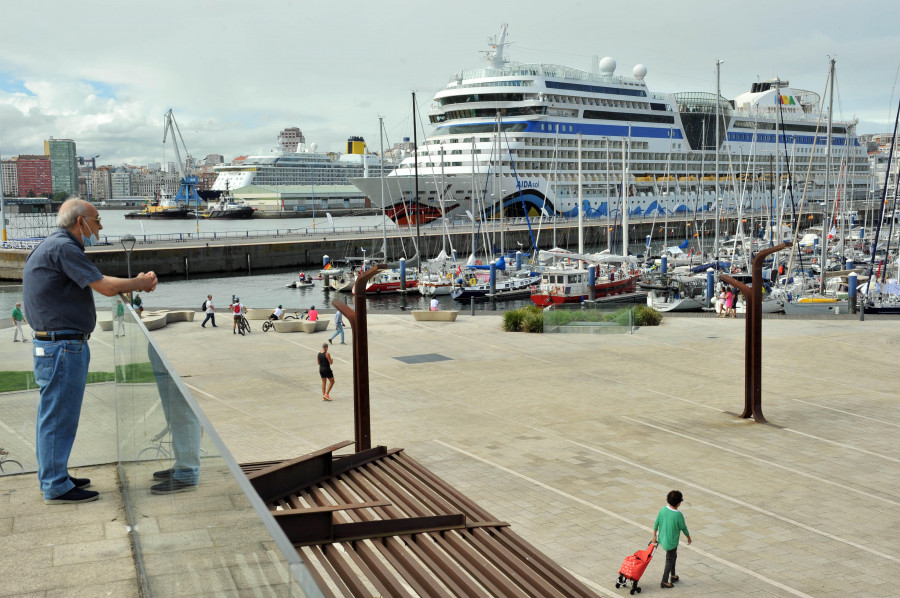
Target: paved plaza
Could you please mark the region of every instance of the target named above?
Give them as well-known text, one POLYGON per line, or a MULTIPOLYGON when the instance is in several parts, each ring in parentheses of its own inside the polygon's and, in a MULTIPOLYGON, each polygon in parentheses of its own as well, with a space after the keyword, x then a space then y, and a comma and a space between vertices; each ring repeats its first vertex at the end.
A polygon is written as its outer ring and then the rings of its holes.
MULTIPOLYGON (((659 588, 665 555, 660 551, 643 579, 644 593, 690 596, 896 596, 900 591, 900 406, 896 364, 900 349, 900 319, 766 319, 763 323, 763 409, 772 426, 736 418, 743 405, 744 321, 709 318, 666 318, 661 326, 623 335, 504 333, 499 315, 462 315, 453 323, 415 322, 409 313, 369 315, 369 351, 373 444, 401 447, 566 568, 602 596, 625 596, 613 586, 623 558, 648 544, 656 514, 671 488, 684 492, 683 511, 695 543, 679 547, 678 583, 673 591, 659 588)), ((249 337, 234 336, 225 317, 217 329, 201 329, 199 322, 171 324, 152 333, 239 462, 292 458, 353 437, 351 330, 347 329, 347 345, 332 344, 336 382, 330 403, 322 400, 315 354, 331 333, 262 334, 258 321, 249 337)), ((32 475, 0 478, 0 596, 138 595, 114 468, 93 468, 102 501, 70 507, 44 506, 32 475)), ((13 328, 0 329, 0 356, 7 370, 31 369, 30 349, 12 341, 13 328)), ((109 369, 113 333, 98 331, 90 342, 97 369, 109 369)))

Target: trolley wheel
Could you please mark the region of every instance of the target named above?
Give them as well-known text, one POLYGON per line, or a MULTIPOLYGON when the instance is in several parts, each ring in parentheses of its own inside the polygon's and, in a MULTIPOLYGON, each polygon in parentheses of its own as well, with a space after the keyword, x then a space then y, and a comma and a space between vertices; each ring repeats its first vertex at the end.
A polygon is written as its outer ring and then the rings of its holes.
POLYGON ((634 595, 636 591, 633 587, 630 591, 630 594, 633 595, 634 595))
POLYGON ((616 581, 615 586, 617 589, 620 588, 621 584, 617 582, 616 581))
POLYGON ((637 593, 641 593, 642 589, 643 588, 637 587, 636 590, 637 593))

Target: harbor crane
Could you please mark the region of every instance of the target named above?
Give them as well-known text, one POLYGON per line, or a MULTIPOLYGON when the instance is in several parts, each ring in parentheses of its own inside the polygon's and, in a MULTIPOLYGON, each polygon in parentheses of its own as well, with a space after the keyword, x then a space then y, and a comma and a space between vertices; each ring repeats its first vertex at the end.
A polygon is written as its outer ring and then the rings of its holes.
POLYGON ((187 173, 193 166, 193 159, 187 150, 180 131, 174 116, 173 110, 169 109, 165 115, 163 143, 166 144, 167 138, 171 137, 175 153, 178 172, 180 178, 178 191, 175 197, 176 202, 185 202, 189 205, 194 201, 200 209, 200 199, 197 189, 199 178, 195 175, 187 173), (187 162, 182 162, 179 146, 179 140, 185 154, 187 162))

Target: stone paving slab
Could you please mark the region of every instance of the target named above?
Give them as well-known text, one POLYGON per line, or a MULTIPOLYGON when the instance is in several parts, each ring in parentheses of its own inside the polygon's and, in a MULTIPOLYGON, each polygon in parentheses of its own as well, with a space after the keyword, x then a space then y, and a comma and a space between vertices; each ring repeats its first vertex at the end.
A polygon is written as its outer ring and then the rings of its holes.
MULTIPOLYGON (((767 319, 763 324, 763 408, 772 426, 736 419, 743 402, 743 322, 710 318, 666 318, 661 327, 641 329, 633 335, 536 335, 501 333, 499 316, 469 317, 463 312, 452 327, 422 326, 405 315, 370 314, 369 339, 373 443, 402 448, 499 518, 602 595, 623 595, 613 587, 622 558, 646 545, 652 534, 652 522, 668 490, 678 487, 685 495, 684 511, 695 542, 679 549, 680 596, 896 596, 900 577, 900 454, 896 440, 900 419, 895 363, 900 345, 900 320, 767 319), (438 353, 447 361, 405 364, 396 357, 438 353)), ((322 401, 315 356, 323 339, 301 335, 231 335, 227 329, 201 330, 198 323, 178 323, 153 333, 239 462, 289 458, 353 437, 351 346, 332 345, 336 382, 331 403, 322 401)), ((45 529, 23 512, 18 527, 0 516, 0 537, 36 535, 18 565, 39 570, 46 559, 36 541, 45 529)), ((657 593, 664 555, 659 552, 644 579, 644 593, 657 593)), ((0 478, 0 506, 7 512, 9 499, 9 478, 0 478)), ((11 349, 3 344, 12 330, 0 330, 0 358, 11 349)), ((91 525, 78 514, 68 531, 91 525)), ((36 490, 32 510, 44 509, 36 490)), ((223 583, 218 589, 230 594, 235 588, 223 583)))

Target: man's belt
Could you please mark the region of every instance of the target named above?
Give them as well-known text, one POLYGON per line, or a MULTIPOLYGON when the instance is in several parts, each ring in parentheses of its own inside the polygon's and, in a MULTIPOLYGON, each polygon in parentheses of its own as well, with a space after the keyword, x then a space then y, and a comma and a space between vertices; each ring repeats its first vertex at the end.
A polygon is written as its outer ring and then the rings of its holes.
POLYGON ((34 333, 34 339, 42 341, 71 340, 87 340, 92 336, 88 333, 80 334, 82 333, 65 333, 45 332, 39 331, 34 333))

